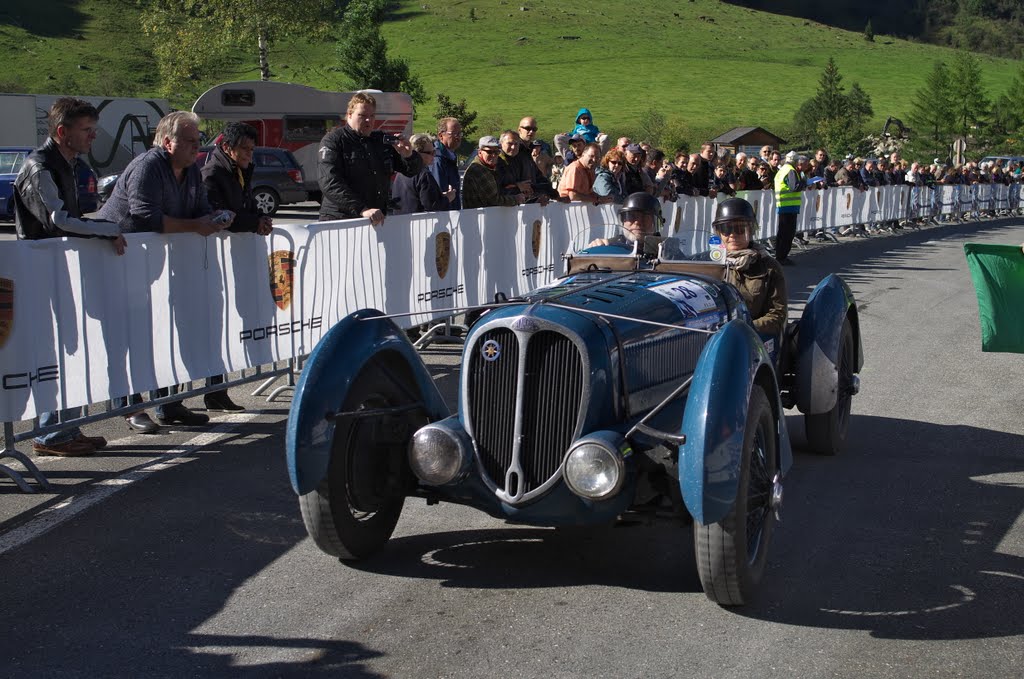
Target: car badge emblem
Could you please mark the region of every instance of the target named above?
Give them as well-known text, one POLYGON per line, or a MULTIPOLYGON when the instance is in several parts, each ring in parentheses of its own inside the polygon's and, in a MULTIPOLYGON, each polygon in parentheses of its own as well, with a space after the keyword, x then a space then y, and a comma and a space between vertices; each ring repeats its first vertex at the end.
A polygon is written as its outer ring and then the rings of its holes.
POLYGON ((287 310, 291 304, 295 262, 294 253, 288 250, 278 250, 271 253, 268 258, 270 282, 270 289, 275 305, 282 310, 287 310))
POLYGON ((515 331, 527 333, 533 333, 539 331, 539 326, 535 320, 527 317, 519 317, 512 323, 511 328, 515 331))
POLYGON ((481 353, 485 361, 492 362, 497 360, 501 354, 501 345, 497 342, 493 340, 488 340, 483 344, 481 353))
POLYGON ((710 249, 709 255, 712 261, 718 263, 722 263, 725 258, 726 250, 719 235, 713 235, 709 238, 708 242, 710 249))
POLYGON ((6 278, 0 278, 0 349, 4 346, 13 329, 14 297, 14 281, 6 278))
POLYGON ((536 220, 533 222, 532 237, 532 251, 535 259, 539 257, 541 246, 542 224, 541 220, 536 220))
POLYGON ((435 246, 435 263, 437 274, 442 279, 446 277, 448 272, 450 259, 451 241, 451 236, 447 231, 443 231, 436 235, 434 244, 435 246))

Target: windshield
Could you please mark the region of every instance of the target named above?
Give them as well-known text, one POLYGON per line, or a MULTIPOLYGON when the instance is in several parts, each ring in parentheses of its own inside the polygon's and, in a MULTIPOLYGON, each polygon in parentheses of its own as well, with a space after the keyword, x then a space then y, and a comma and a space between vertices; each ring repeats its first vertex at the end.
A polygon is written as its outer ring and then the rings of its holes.
POLYGON ((27 152, 0 152, 0 174, 17 174, 27 156, 27 152))
MULTIPOLYGON (((658 256, 659 243, 661 244, 662 260, 675 260, 707 259, 707 253, 712 246, 710 240, 713 234, 709 228, 705 228, 676 223, 663 225, 658 235, 645 237, 644 252, 647 257, 658 256)), ((572 240, 573 256, 591 254, 631 256, 632 242, 627 239, 620 224, 603 222, 595 224, 578 224, 574 231, 572 240)))

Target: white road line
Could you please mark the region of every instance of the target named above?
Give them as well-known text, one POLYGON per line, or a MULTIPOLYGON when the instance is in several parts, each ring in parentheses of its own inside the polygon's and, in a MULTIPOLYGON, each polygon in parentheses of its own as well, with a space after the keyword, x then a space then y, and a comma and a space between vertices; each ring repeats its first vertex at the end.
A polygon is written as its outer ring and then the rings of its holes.
MULTIPOLYGON (((264 413, 258 411, 236 414, 229 414, 217 418, 217 422, 210 430, 197 435, 191 439, 160 454, 151 461, 135 467, 119 476, 91 485, 85 493, 64 499, 53 506, 40 511, 38 515, 28 522, 0 536, 0 556, 37 538, 89 508, 94 506, 135 482, 146 478, 155 473, 195 459, 188 456, 238 431, 240 425, 254 420, 264 413)), ((135 439, 133 435, 122 440, 135 439)))

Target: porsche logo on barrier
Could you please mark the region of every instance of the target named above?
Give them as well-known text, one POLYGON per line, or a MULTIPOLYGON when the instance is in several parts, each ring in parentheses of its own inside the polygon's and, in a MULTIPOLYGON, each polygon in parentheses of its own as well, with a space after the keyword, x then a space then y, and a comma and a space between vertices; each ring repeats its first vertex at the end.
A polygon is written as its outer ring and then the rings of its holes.
POLYGON ((541 220, 536 220, 533 222, 532 235, 532 250, 534 258, 539 257, 541 246, 541 230, 542 224, 541 220))
POLYGON ((0 278, 0 349, 4 346, 13 329, 13 317, 14 283, 12 279, 0 278))
POLYGON ((850 209, 852 201, 852 195, 851 193, 847 193, 846 198, 846 209, 850 209))
POLYGON ((816 195, 815 198, 815 206, 814 208, 815 212, 820 212, 821 203, 821 199, 820 195, 816 195))
POLYGON ((759 201, 755 199, 753 206, 753 210, 755 215, 757 215, 759 210, 759 201))
POLYGON ((437 273, 440 278, 445 278, 448 272, 450 259, 451 241, 451 235, 446 231, 440 233, 436 236, 434 241, 435 247, 435 264, 437 273))
POLYGON ((881 200, 881 191, 882 190, 878 189, 876 191, 876 198, 877 200, 881 200))
POLYGON ((295 262, 294 253, 288 250, 279 250, 271 253, 268 258, 269 264, 270 289, 274 301, 277 307, 282 310, 287 310, 291 304, 295 262))

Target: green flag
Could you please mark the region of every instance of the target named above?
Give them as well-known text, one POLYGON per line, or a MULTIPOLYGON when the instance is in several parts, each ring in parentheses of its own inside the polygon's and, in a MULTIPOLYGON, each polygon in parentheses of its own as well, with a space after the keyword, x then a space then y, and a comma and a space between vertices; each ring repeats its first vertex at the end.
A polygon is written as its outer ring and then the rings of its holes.
POLYGON ((1024 252, 1019 245, 1001 245, 966 243, 964 249, 978 300, 983 352, 1001 352, 1024 353, 1024 252))

